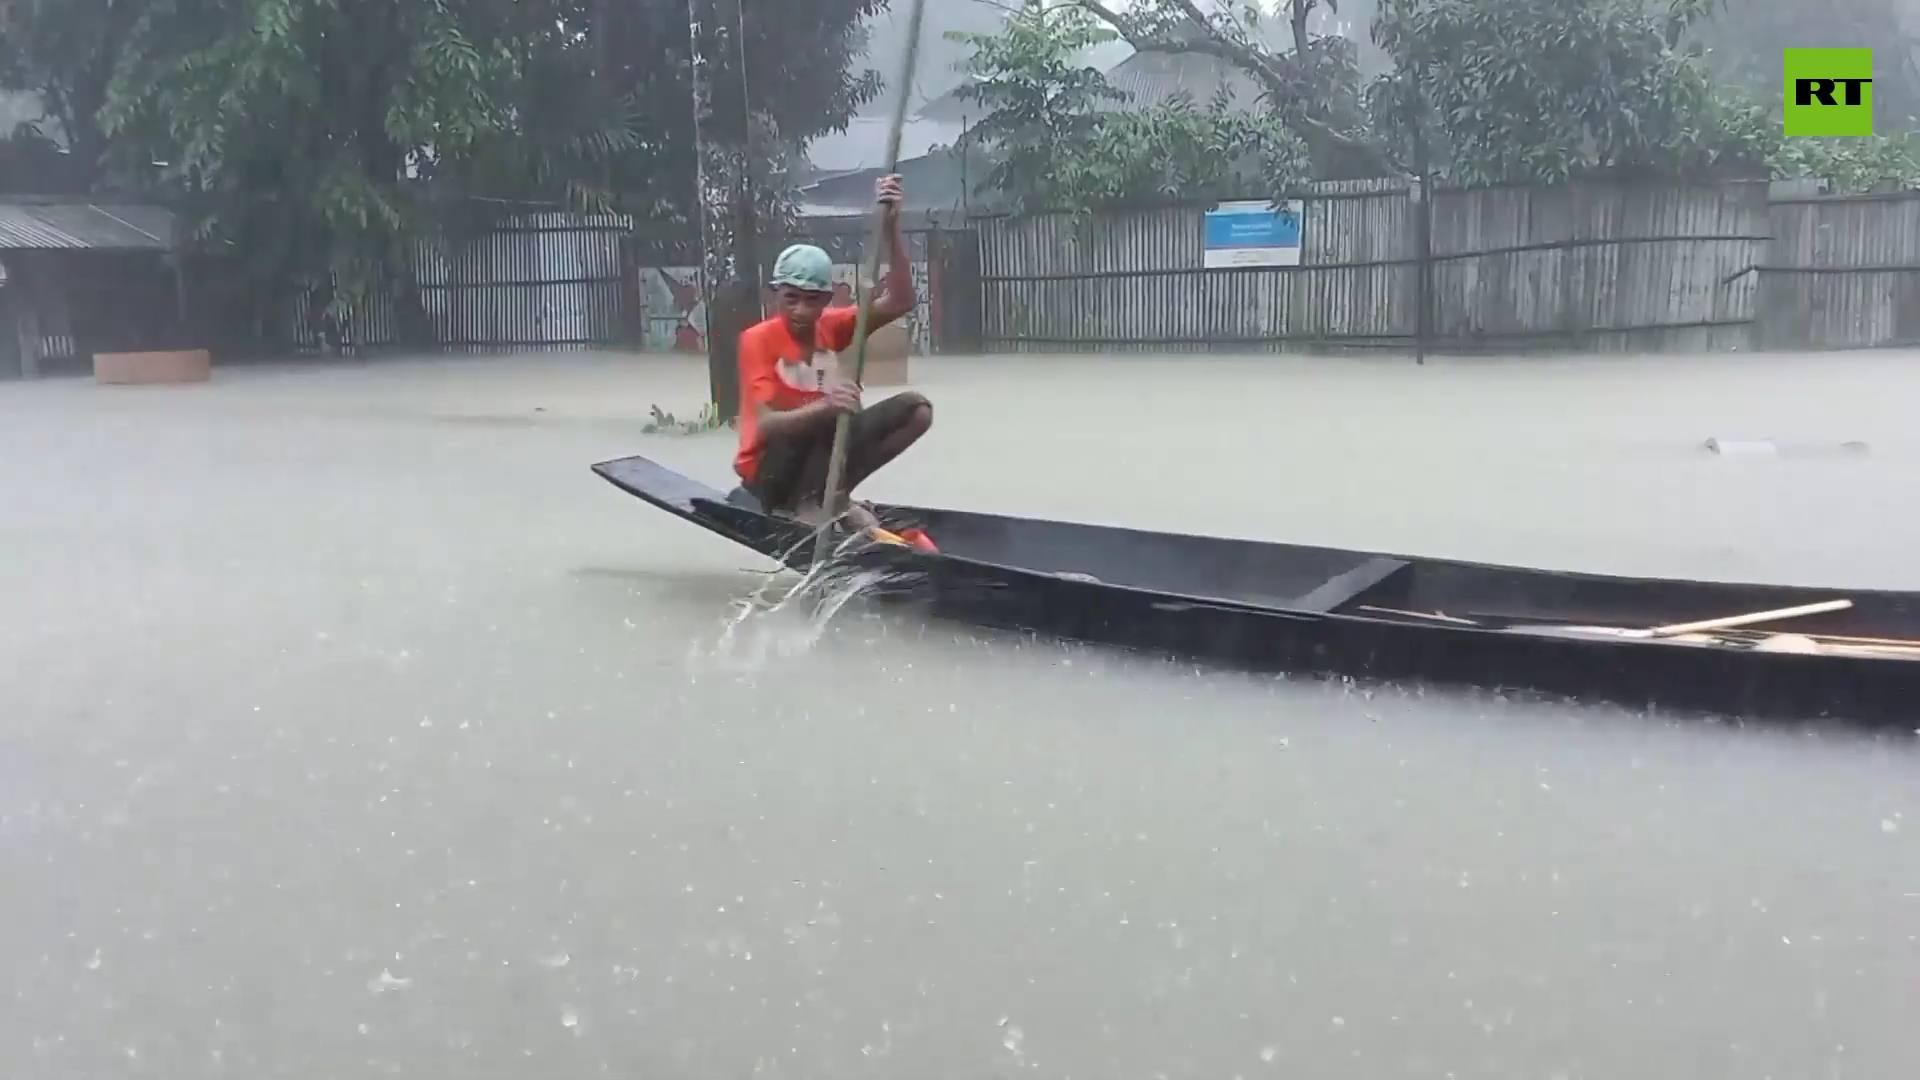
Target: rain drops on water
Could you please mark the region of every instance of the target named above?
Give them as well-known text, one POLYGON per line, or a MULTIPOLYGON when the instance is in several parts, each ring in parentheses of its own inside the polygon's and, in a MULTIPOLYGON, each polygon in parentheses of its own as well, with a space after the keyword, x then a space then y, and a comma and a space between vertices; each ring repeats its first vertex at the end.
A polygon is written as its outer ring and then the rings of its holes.
POLYGON ((369 992, 378 995, 393 991, 405 989, 411 985, 412 980, 408 978, 399 978, 393 975, 389 969, 383 969, 380 973, 368 981, 367 988, 369 992))

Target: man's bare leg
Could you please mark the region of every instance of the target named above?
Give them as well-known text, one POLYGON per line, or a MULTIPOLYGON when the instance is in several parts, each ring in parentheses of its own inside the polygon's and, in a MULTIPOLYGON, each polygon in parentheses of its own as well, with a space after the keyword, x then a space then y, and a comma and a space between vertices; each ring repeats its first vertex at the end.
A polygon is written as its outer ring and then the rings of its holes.
MULTIPOLYGON (((861 454, 861 466, 847 476, 849 492, 881 467, 889 463, 911 446, 930 429, 932 418, 932 406, 921 394, 905 392, 885 401, 882 406, 902 411, 900 423, 861 454)), ((845 518, 851 526, 861 529, 877 528, 881 525, 870 505, 863 501, 850 498, 845 518)))
MULTIPOLYGON (((861 483, 881 466, 891 462, 927 432, 931 425, 932 407, 924 397, 916 393, 906 392, 888 400, 882 406, 896 411, 900 418, 896 426, 871 444, 863 447, 857 463, 850 461, 850 470, 844 479, 849 490, 861 483)), ((848 506, 840 520, 852 529, 862 530, 880 527, 880 522, 868 503, 850 498, 848 506)), ((818 497, 803 500, 792 512, 781 514, 816 529, 828 524, 829 518, 818 497)))

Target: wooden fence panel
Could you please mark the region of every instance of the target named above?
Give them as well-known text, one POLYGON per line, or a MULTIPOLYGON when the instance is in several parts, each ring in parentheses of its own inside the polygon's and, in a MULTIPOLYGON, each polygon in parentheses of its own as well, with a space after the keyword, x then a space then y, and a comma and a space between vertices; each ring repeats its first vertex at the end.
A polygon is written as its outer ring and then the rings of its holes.
POLYGON ((1848 196, 1799 196, 1774 199, 1769 212, 1773 239, 1763 266, 1757 267, 1758 291, 1755 343, 1759 348, 1779 350, 1831 349, 1920 345, 1920 191, 1891 194, 1848 196))
POLYGON ((1397 180, 1320 183, 1299 194, 1303 204, 1301 266, 1212 269, 1204 267, 1204 207, 1178 207, 1119 214, 1057 214, 979 219, 984 342, 988 351, 1279 349, 1402 346, 1410 342, 1415 326, 1412 284, 1416 263, 1412 249, 1407 187, 1397 180))
POLYGON ((1633 351, 1734 349, 1749 344, 1756 284, 1740 270, 1760 262, 1768 241, 1765 184, 1665 185, 1600 182, 1548 187, 1440 188, 1432 193, 1429 257, 1419 244, 1421 202, 1398 180, 1317 184, 1304 192, 1301 266, 1206 270, 1200 207, 1108 214, 1001 217, 981 220, 984 345, 989 351, 1247 349, 1413 347, 1425 304, 1435 350, 1570 348, 1633 351), (1421 289, 1421 258, 1431 257, 1430 285, 1421 289))
POLYGON ((1662 186, 1601 182, 1549 187, 1510 186, 1436 191, 1433 222, 1434 291, 1432 301, 1439 347, 1573 347, 1612 351, 1686 351, 1742 347, 1752 316, 1752 284, 1727 278, 1755 260, 1766 244, 1766 186, 1754 182, 1706 186, 1662 186))

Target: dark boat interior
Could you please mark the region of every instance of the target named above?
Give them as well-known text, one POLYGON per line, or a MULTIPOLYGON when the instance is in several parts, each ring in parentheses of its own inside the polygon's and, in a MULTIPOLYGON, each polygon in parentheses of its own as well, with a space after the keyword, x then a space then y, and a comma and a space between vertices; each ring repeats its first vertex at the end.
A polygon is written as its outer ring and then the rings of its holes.
MULTIPOLYGON (((883 520, 923 524, 945 556, 1038 573, 1087 576, 1106 584, 1213 603, 1468 629, 1509 629, 1595 626, 1637 631, 1834 601, 1850 601, 1848 608, 1747 625, 1739 633, 1772 632, 1871 639, 1902 645, 1920 642, 1920 593, 1611 577, 1277 543, 1140 531, 1123 528, 917 507, 880 507, 883 520)), ((723 493, 646 459, 633 457, 595 464, 595 471, 616 485, 662 509, 750 547, 764 548, 767 519, 723 493)))
POLYGON ((1920 640, 1920 594, 1893 592, 1612 577, 1223 538, 1155 533, 1120 528, 901 506, 900 514, 923 521, 945 555, 1043 572, 1087 575, 1104 583, 1210 600, 1307 612, 1458 626, 1581 625, 1644 629, 1838 600, 1851 600, 1851 608, 1762 624, 1758 628, 1809 634, 1920 640))

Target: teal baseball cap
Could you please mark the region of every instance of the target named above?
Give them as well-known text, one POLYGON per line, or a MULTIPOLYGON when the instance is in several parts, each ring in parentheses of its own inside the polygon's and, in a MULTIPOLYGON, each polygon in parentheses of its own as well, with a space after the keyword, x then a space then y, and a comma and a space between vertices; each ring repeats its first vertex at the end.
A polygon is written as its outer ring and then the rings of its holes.
POLYGON ((817 292, 830 292, 833 288, 831 277, 831 260, 822 248, 808 244, 796 244, 786 248, 778 257, 773 268, 772 284, 817 292))

